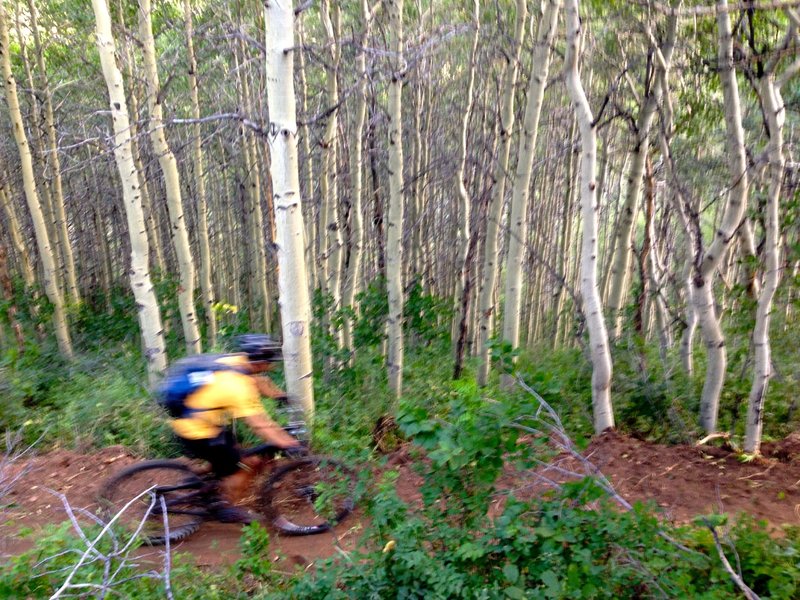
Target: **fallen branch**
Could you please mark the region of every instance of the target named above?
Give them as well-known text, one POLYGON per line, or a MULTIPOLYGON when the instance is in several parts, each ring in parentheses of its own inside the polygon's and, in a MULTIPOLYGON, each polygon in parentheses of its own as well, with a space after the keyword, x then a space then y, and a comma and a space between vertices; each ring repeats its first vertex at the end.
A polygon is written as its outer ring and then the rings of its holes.
POLYGON ((712 433, 697 441, 695 444, 696 448, 698 446, 706 445, 710 441, 717 439, 724 439, 729 442, 730 438, 730 434, 727 432, 722 432, 718 433, 712 433))
POLYGON ((760 597, 750 588, 746 585, 742 578, 733 568, 725 555, 716 529, 707 519, 703 518, 703 521, 707 528, 711 531, 719 557, 725 569, 729 574, 734 583, 743 593, 748 600, 760 600, 760 597))

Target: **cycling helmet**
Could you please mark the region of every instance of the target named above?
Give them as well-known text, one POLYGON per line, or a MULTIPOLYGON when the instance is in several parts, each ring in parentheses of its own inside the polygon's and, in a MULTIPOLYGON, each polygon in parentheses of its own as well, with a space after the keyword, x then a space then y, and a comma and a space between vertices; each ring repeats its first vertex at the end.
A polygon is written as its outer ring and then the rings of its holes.
POLYGON ((282 346, 280 342, 265 334, 250 333, 237 336, 234 340, 234 348, 237 352, 241 352, 246 354, 251 362, 256 362, 263 361, 274 362, 282 360, 282 346))

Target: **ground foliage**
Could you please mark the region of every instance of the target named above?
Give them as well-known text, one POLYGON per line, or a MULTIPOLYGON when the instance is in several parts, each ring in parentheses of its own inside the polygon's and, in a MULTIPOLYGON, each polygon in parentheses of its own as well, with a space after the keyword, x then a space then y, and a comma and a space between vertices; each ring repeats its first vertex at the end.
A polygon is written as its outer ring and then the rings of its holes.
MULTIPOLYGON (((329 356, 338 367, 316 379, 317 415, 314 447, 355 461, 374 462, 384 475, 363 492, 368 525, 361 550, 320 563, 316 570, 294 575, 275 569, 269 559, 270 535, 256 526, 245 529, 241 559, 232 570, 208 575, 179 560, 172 573, 173 588, 180 597, 349 598, 624 598, 663 597, 732 598, 739 595, 719 561, 711 534, 702 523, 675 529, 661 523, 653 506, 636 505, 632 511, 620 510, 591 479, 565 485, 560 491, 533 498, 510 494, 502 484, 506 468, 530 469, 553 452, 544 439, 526 436, 512 425, 537 411, 533 398, 521 389, 503 390, 496 380, 480 391, 468 373, 461 381, 450 380, 449 307, 414 284, 405 311, 409 337, 404 400, 397 406, 387 388, 381 348, 386 310, 384 284, 379 279, 359 294, 359 311, 345 309, 329 321, 329 329, 316 328, 313 342, 320 375, 329 356), (412 444, 412 460, 423 477, 421 506, 400 499, 394 486, 397 472, 382 462, 373 436, 377 422, 388 413, 399 426, 394 439, 412 444), (332 333, 352 318, 357 351, 353 357, 336 352, 332 333)), ((119 290, 110 296, 93 298, 75 309, 82 341, 78 359, 69 364, 59 358, 53 343, 34 334, 48 311, 21 303, 20 319, 31 334, 23 353, 9 347, 0 361, 0 422, 4 428, 22 429, 25 439, 45 450, 59 445, 81 449, 119 443, 147 456, 171 456, 176 452, 163 417, 151 399, 137 341, 136 325, 126 292, 119 290)), ((615 347, 614 399, 619 428, 638 437, 665 442, 690 440, 699 432, 696 423, 698 389, 702 386, 703 356, 697 353, 697 377, 684 376, 673 353, 663 356, 653 342, 629 336, 615 347)), ((521 352, 496 342, 492 353, 499 371, 515 371, 557 411, 576 446, 584 448, 591 436, 591 368, 580 345, 560 350, 537 346, 521 352)), ((746 582, 763 598, 792 598, 800 595, 800 537, 794 530, 775 540, 763 524, 744 518, 720 527, 729 542, 724 548, 746 582)), ((48 597, 64 575, 62 569, 74 563, 81 544, 65 526, 42 533, 32 551, 14 558, 0 576, 2 597, 48 597)), ((778 328, 775 335, 775 361, 779 372, 770 389, 766 436, 779 437, 796 425, 794 387, 798 375, 791 357, 791 328, 778 328)), ((742 401, 746 392, 748 351, 742 339, 751 326, 744 315, 731 320, 732 351, 720 422, 736 436, 743 428, 742 401)), ((248 328, 248 315, 228 306, 222 323, 221 348, 231 336, 248 328)), ((161 580, 136 578, 125 582, 128 597, 156 597, 164 592, 161 580)), ((325 315, 326 299, 318 293, 316 307, 319 317, 325 315)), ((89 569, 81 577, 93 583, 103 574, 89 569)), ((181 353, 178 338, 170 340, 172 357, 181 353)))

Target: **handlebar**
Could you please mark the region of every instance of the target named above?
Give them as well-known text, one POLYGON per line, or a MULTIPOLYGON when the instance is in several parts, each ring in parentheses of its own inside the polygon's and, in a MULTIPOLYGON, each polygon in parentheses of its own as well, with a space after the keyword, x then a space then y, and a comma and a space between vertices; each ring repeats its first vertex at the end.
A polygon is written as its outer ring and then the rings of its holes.
POLYGON ((299 441, 301 445, 295 448, 283 448, 271 443, 265 443, 249 448, 244 448, 240 450, 240 454, 245 457, 262 454, 275 454, 282 452, 289 456, 302 456, 308 454, 309 450, 309 442, 305 437, 308 432, 305 422, 301 421, 294 421, 282 428, 293 437, 299 441))

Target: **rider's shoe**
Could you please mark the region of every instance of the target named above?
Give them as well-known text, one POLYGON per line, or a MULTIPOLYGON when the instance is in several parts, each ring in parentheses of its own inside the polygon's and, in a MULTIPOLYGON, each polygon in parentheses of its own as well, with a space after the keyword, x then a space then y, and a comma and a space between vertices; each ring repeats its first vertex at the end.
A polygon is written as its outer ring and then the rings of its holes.
POLYGON ((223 523, 235 523, 248 524, 253 522, 257 519, 253 514, 246 510, 238 507, 232 506, 220 509, 215 513, 216 520, 223 523))
POLYGON ((224 523, 235 523, 248 524, 257 520, 257 517, 247 510, 242 508, 231 505, 226 503, 225 505, 216 507, 213 511, 213 517, 218 521, 224 523))

